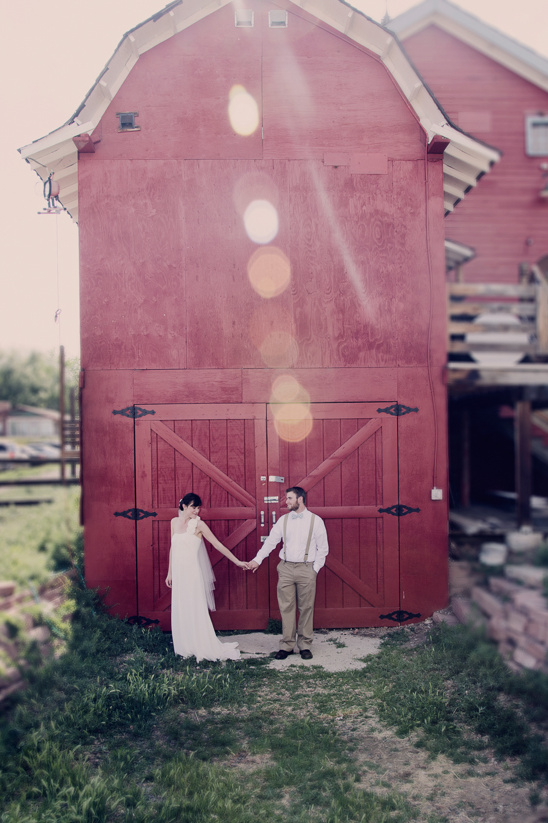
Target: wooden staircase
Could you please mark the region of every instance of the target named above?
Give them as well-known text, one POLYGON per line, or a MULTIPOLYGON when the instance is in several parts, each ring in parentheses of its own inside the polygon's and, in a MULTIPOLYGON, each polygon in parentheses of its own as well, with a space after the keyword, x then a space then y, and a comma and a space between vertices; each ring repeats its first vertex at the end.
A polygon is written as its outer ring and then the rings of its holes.
POLYGON ((542 270, 532 266, 531 282, 522 285, 502 284, 449 283, 447 304, 448 320, 448 384, 467 383, 496 386, 548 385, 548 282, 542 270))

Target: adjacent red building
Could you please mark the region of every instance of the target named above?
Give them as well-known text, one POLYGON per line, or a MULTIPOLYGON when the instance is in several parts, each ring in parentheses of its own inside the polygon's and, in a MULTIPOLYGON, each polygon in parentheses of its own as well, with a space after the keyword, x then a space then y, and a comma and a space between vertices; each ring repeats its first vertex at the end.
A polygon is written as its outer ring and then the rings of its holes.
MULTIPOLYGON (((384 625, 422 619, 447 603, 447 559, 444 216, 499 156, 497 152, 452 127, 389 32, 342 2, 267 3, 250 0, 245 4, 174 3, 127 35, 75 116, 57 132, 21 150, 38 172, 54 166, 61 181, 60 200, 79 222, 81 263, 83 503, 87 585, 109 589, 108 598, 118 615, 156 620, 169 629, 170 594, 164 585, 169 547, 169 524, 181 496, 192 489, 205 500, 204 519, 238 556, 251 559, 274 521, 284 512, 279 500, 287 485, 301 485, 309 491, 309 507, 326 519, 331 550, 315 603, 317 627, 384 625), (452 170, 463 179, 447 185, 452 170)), ((277 612, 273 559, 254 576, 240 572, 215 553, 218 628, 262 629, 277 612)))
POLYGON ((518 283, 526 269, 548 255, 548 166, 544 167, 548 162, 548 60, 525 47, 446 0, 426 0, 389 22, 389 27, 397 34, 414 64, 454 124, 500 150, 503 158, 493 171, 446 220, 446 235, 452 240, 472 247, 475 254, 462 270, 463 279, 468 282, 495 283, 518 283))

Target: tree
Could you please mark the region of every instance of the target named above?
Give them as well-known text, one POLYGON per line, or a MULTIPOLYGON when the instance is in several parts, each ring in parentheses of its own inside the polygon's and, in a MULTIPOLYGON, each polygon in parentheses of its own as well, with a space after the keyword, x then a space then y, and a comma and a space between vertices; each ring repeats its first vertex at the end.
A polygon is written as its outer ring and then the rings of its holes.
MULTIPOLYGON (((13 405, 26 405, 52 409, 59 409, 59 358, 55 352, 44 353, 40 352, 23 353, 15 351, 0 351, 0 400, 9 402, 13 405)), ((77 358, 67 359, 65 371, 66 407, 68 410, 70 389, 78 386, 79 362, 77 358)))

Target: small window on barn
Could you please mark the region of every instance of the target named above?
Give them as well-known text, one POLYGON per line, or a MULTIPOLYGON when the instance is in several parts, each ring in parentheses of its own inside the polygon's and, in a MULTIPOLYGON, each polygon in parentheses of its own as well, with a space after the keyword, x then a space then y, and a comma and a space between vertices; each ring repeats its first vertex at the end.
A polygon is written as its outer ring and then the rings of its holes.
POLYGON ((136 131, 141 129, 135 122, 135 118, 138 116, 138 112, 118 112, 116 116, 119 118, 119 127, 118 131, 136 131))
POLYGON ((252 10, 241 9, 235 11, 235 27, 254 27, 254 14, 252 10))
POLYGON ((530 156, 548 156, 548 115, 538 115, 536 116, 530 116, 526 117, 526 154, 530 156))
POLYGON ((269 27, 274 28, 286 28, 288 25, 288 15, 287 11, 283 10, 270 10, 269 13, 269 27))

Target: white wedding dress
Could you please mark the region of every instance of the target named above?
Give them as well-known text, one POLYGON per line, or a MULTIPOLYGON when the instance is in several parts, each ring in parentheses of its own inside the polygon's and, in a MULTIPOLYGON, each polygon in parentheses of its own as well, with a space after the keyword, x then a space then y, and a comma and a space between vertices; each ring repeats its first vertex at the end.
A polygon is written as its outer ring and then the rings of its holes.
POLYGON ((172 590, 171 623, 173 641, 175 653, 183 657, 195 656, 197 660, 239 660, 240 654, 237 643, 222 643, 216 636, 209 614, 209 608, 215 609, 212 592, 214 584, 214 577, 202 538, 195 533, 198 518, 189 521, 187 531, 173 534, 171 546, 172 562, 172 590))

